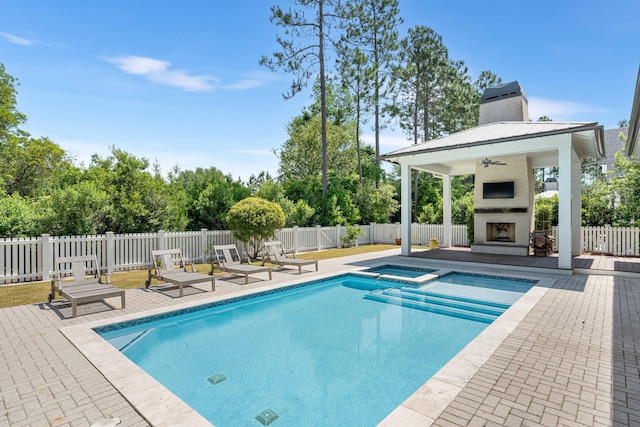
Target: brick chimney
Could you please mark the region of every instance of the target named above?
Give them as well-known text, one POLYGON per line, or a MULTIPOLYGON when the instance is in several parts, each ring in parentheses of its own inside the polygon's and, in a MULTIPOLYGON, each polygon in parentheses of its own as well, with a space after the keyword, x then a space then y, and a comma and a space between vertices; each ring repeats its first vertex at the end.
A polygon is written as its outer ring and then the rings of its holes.
POLYGON ((529 121, 528 102, 526 95, 517 81, 507 83, 486 89, 481 98, 479 112, 479 125, 504 121, 529 121))

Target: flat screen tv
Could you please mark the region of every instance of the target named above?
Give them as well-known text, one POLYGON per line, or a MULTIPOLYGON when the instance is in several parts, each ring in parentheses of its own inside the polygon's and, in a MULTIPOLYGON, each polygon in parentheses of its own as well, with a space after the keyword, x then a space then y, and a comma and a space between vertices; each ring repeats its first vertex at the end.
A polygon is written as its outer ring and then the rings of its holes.
POLYGON ((514 198, 514 182, 484 182, 483 185, 483 199, 510 199, 514 198))

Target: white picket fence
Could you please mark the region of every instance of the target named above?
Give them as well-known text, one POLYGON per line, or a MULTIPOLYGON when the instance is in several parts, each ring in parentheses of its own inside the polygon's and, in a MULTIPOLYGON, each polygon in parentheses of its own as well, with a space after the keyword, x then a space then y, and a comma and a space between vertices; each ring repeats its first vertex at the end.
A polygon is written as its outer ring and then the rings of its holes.
MULTIPOLYGON (((151 265, 151 250, 166 248, 181 248, 185 258, 202 263, 210 262, 212 245, 236 244, 240 251, 244 251, 242 243, 237 241, 229 230, 203 230, 193 232, 164 232, 115 235, 112 231, 103 235, 62 237, 45 235, 29 238, 0 239, 0 285, 45 280, 49 279, 55 260, 59 257, 95 254, 101 264, 110 272, 145 269, 151 265)), ((582 227, 582 252, 612 254, 618 256, 640 256, 640 228, 582 227)), ((302 252, 317 251, 341 246, 341 238, 345 233, 345 226, 317 227, 297 227, 280 230, 276 235, 288 251, 302 252)), ((381 243, 392 244, 400 237, 400 224, 371 224, 361 226, 364 234, 358 237, 358 245, 381 243)), ((444 225, 412 224, 412 245, 428 245, 431 238, 437 238, 440 243, 444 240, 444 225)), ((452 246, 468 246, 467 226, 454 224, 452 232, 452 246)), ((557 226, 551 232, 557 237, 557 226)))

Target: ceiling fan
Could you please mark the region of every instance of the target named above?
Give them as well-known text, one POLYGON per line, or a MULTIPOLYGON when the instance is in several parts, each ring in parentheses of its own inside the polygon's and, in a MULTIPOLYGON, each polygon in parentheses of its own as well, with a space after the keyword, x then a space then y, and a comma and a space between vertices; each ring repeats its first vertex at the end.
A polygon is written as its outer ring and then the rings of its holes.
POLYGON ((496 161, 486 158, 480 162, 485 166, 485 168, 489 167, 491 165, 506 165, 506 163, 500 161, 496 161))

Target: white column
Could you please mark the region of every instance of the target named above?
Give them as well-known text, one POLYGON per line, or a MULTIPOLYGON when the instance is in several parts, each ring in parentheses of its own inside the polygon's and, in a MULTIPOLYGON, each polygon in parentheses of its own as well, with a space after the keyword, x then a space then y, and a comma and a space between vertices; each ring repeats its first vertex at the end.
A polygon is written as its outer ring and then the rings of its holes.
POLYGON ((406 164, 402 164, 401 167, 401 241, 402 239, 401 248, 401 255, 409 256, 411 252, 411 223, 412 219, 411 210, 411 197, 412 193, 411 188, 411 167, 406 164))
POLYGON ((451 247, 452 243, 452 225, 451 202, 451 175, 442 175, 443 187, 443 217, 444 233, 442 245, 444 247, 451 247))
POLYGON ((558 214, 559 218, 558 231, 558 268, 563 269, 571 269, 572 215, 571 203, 572 187, 571 171, 572 169, 572 151, 570 139, 569 135, 566 141, 558 148, 559 164, 559 175, 558 179, 559 191, 559 210, 558 214))
POLYGON ((572 150, 572 168, 571 172, 572 180, 572 192, 571 203, 572 225, 571 254, 578 257, 581 253, 581 195, 582 191, 581 172, 581 160, 575 150, 572 150))

